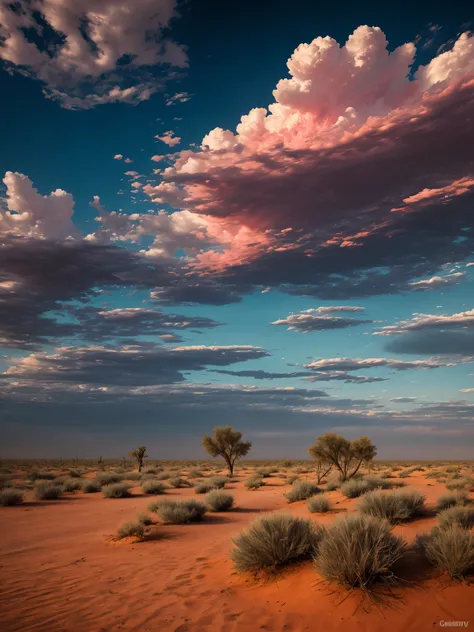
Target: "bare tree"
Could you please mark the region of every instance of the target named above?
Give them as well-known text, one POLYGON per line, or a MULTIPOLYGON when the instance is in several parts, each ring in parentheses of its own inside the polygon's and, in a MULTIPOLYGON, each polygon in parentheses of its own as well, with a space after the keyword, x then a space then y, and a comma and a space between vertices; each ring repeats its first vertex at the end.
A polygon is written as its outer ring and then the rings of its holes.
POLYGON ((368 437, 361 437, 357 440, 349 441, 340 435, 328 433, 319 437, 314 445, 310 449, 310 453, 314 458, 318 459, 324 464, 334 466, 340 473, 343 480, 347 480, 355 476, 363 463, 370 463, 377 454, 377 450, 375 446, 368 437))
POLYGON ((136 449, 136 450, 129 452, 129 456, 133 457, 137 462, 138 468, 138 472, 141 472, 142 469, 144 464, 144 459, 148 457, 145 446, 141 446, 136 449))
POLYGON ((222 456, 226 463, 229 473, 229 477, 233 476, 234 467, 236 460, 246 455, 252 446, 251 442, 246 442, 242 441, 242 433, 229 426, 217 427, 213 429, 213 436, 205 436, 202 441, 202 445, 207 452, 214 457, 222 456))
POLYGON ((320 484, 324 477, 329 473, 332 468, 333 464, 325 461, 317 454, 316 445, 310 446, 308 450, 309 454, 315 459, 315 471, 317 478, 317 484, 320 484))

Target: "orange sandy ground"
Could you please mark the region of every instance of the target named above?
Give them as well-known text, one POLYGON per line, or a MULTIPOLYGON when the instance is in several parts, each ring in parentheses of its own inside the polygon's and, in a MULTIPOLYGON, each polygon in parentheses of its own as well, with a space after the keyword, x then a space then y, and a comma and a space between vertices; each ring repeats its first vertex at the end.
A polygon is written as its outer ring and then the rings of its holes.
MULTIPOLYGON (((119 525, 145 510, 152 497, 138 495, 129 499, 104 499, 101 494, 70 494, 63 500, 51 502, 28 502, 21 506, 0 508, 1 557, 0 628, 2 632, 23 631, 66 632, 188 632, 321 631, 420 632, 443 629, 442 621, 470 621, 468 628, 474 628, 474 593, 473 584, 452 582, 426 565, 415 554, 407 565, 407 585, 378 604, 363 598, 358 591, 350 592, 322 581, 309 561, 277 575, 277 579, 259 584, 234 572, 230 558, 231 538, 262 512, 281 509, 327 523, 346 511, 354 511, 358 500, 347 500, 337 491, 328 493, 337 511, 322 516, 310 515, 304 502, 287 505, 282 493, 289 488, 278 478, 267 479, 269 484, 256 491, 247 491, 243 486, 244 475, 227 486, 235 496, 237 508, 229 513, 208 514, 202 523, 180 526, 156 525, 149 540, 116 542, 112 539, 119 525)), ((404 482, 423 491, 431 508, 439 495, 446 492, 445 487, 416 473, 404 482)), ((411 542, 416 534, 430 529, 436 519, 430 516, 396 528, 396 532, 411 542)), ((203 498, 186 488, 167 491, 167 496, 203 498)))

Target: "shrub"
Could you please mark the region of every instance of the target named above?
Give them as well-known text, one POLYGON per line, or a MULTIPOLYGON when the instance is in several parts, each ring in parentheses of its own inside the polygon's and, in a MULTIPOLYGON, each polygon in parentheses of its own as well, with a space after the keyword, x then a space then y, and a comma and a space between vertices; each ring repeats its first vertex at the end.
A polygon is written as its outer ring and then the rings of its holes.
POLYGON ((336 472, 333 472, 328 475, 327 480, 326 487, 326 491, 333 491, 339 488, 341 484, 341 478, 340 474, 336 472))
POLYGON ((154 477, 158 480, 166 480, 172 478, 172 473, 168 471, 164 471, 164 472, 159 473, 154 477))
POLYGON ((440 529, 436 527, 432 529, 431 534, 424 534, 417 536, 416 545, 424 554, 432 564, 441 569, 448 572, 451 577, 459 579, 474 568, 474 534, 456 524, 450 524, 446 528, 440 529))
POLYGON ((72 492, 77 491, 82 489, 82 482, 79 480, 75 478, 67 478, 61 483, 64 492, 72 492))
POLYGON ((401 485, 401 483, 397 483, 384 479, 381 475, 380 477, 376 476, 365 476, 362 480, 368 483, 370 490, 381 489, 387 490, 401 485))
POLYGON ((225 488, 225 486, 229 479, 227 477, 223 476, 218 476, 210 479, 209 482, 217 489, 221 489, 225 488))
POLYGON ((325 513, 329 511, 330 505, 328 498, 323 494, 311 497, 307 499, 307 503, 308 509, 311 513, 325 513))
POLYGON ((68 476, 72 478, 80 478, 81 476, 80 472, 79 472, 76 470, 71 470, 68 472, 68 476))
POLYGON ((439 512, 445 509, 459 505, 466 505, 469 501, 468 495, 466 491, 461 491, 456 494, 446 494, 439 497, 436 507, 439 512))
POLYGON ((474 509, 458 506, 460 507, 455 506, 441 511, 438 515, 439 526, 443 529, 454 524, 456 524, 465 529, 471 529, 474 525, 474 509))
POLYGON ((231 556, 237 570, 256 572, 263 569, 275 570, 280 566, 312 556, 316 551, 319 543, 324 533, 323 527, 304 519, 284 514, 270 514, 254 521, 247 531, 233 539, 236 548, 232 550, 231 556))
POLYGON ((203 475, 202 471, 196 468, 193 468, 189 470, 189 472, 188 476, 191 478, 198 478, 203 476, 203 475))
POLYGON ((182 524, 191 522, 201 520, 206 512, 206 506, 202 503, 192 499, 189 500, 179 501, 166 500, 160 501, 148 508, 156 513, 164 522, 175 524, 182 524))
POLYGON ((135 522, 130 521, 123 524, 118 530, 118 536, 120 539, 133 536, 140 538, 144 536, 145 529, 144 528, 144 524, 139 521, 135 522))
POLYGON ((115 472, 101 472, 96 474, 96 480, 101 486, 113 484, 122 482, 124 478, 122 474, 115 472))
POLYGON ((369 515, 374 517, 386 519, 393 524, 409 520, 419 514, 424 507, 425 496, 420 492, 416 490, 408 491, 396 491, 392 492, 376 491, 366 494, 359 504, 358 509, 362 514, 369 515))
POLYGON ((27 474, 26 478, 31 481, 34 482, 37 480, 52 480, 56 477, 53 473, 49 472, 41 471, 33 469, 27 474))
POLYGON ((148 513, 144 512, 137 514, 137 518, 138 522, 145 526, 149 526, 153 524, 153 521, 151 517, 148 513))
POLYGON ((354 479, 342 483, 340 488, 343 495, 349 498, 354 498, 358 497, 367 492, 371 489, 370 485, 367 481, 360 479, 354 479))
POLYGON ((271 470, 268 468, 260 468, 255 470, 256 475, 257 475, 262 478, 269 477, 270 477, 271 474, 271 470))
POLYGON ((315 561, 317 570, 327 579, 347 586, 365 588, 378 581, 388 582, 394 578, 393 571, 394 564, 405 554, 405 544, 402 539, 392 534, 389 522, 369 516, 361 515, 344 518, 334 523, 321 542, 315 561))
POLYGON ((160 481, 156 479, 148 479, 143 482, 141 488, 143 493, 148 494, 162 494, 166 491, 166 486, 160 481))
POLYGON ((136 481, 141 480, 145 477, 140 474, 141 473, 135 472, 125 472, 123 476, 123 480, 136 481))
POLYGON ((459 478, 461 479, 454 480, 446 483, 446 485, 447 489, 451 491, 458 490, 464 490, 469 486, 471 488, 474 482, 472 479, 464 478, 459 478))
POLYGON ((288 491, 285 495, 289 503, 305 500, 316 494, 321 492, 321 489, 313 483, 309 481, 298 481, 293 484, 292 489, 288 491))
POLYGON ((218 512, 219 511, 226 511, 231 509, 233 505, 234 501, 234 497, 231 495, 219 490, 213 490, 207 494, 205 498, 205 502, 208 508, 212 511, 218 512))
POLYGON ((250 490, 251 489, 257 489, 265 485, 264 481, 261 479, 255 476, 254 476, 250 478, 245 482, 245 486, 250 490))
POLYGON ((125 483, 115 483, 104 486, 102 490, 104 498, 126 498, 131 497, 130 486, 125 483))
POLYGON ((185 480, 180 477, 174 477, 169 479, 169 485, 174 488, 180 488, 189 486, 189 484, 185 480))
POLYGON ((10 506, 17 505, 22 503, 24 499, 23 495, 19 490, 8 488, 4 488, 0 493, 0 506, 10 506))
POLYGON ((41 500, 55 500, 61 498, 62 492, 63 491, 61 486, 55 483, 47 481, 38 481, 35 485, 34 491, 34 495, 36 499, 41 500))
POLYGON ((194 489, 196 494, 205 494, 209 492, 214 489, 215 489, 214 485, 208 482, 201 482, 197 484, 196 484, 194 489))
POLYGON ((91 479, 85 479, 82 483, 82 491, 85 493, 96 493, 100 491, 101 487, 100 483, 95 480, 91 479))

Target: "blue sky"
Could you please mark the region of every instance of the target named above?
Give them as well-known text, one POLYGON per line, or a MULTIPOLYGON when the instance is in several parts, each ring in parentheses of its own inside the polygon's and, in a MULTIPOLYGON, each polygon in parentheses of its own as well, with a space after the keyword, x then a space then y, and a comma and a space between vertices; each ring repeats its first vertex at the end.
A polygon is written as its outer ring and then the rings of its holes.
POLYGON ((322 8, 314 3, 233 3, 156 0, 107 2, 94 14, 89 0, 76 1, 72 10, 67 0, 37 0, 36 5, 0 3, 1 174, 0 241, 0 392, 3 456, 121 456, 137 443, 146 443, 155 458, 200 458, 200 437, 216 425, 232 423, 254 442, 253 457, 305 457, 308 445, 322 432, 335 431, 351 438, 368 433, 384 458, 467 458, 472 452, 474 429, 474 241, 472 213, 474 182, 473 106, 474 47, 466 5, 383 6, 373 3, 322 8))

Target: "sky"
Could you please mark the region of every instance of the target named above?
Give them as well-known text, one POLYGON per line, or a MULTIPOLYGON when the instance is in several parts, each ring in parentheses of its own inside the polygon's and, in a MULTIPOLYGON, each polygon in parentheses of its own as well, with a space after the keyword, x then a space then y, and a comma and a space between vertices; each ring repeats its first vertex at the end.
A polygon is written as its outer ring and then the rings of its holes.
POLYGON ((200 439, 218 425, 233 424, 253 445, 252 458, 307 458, 307 447, 326 431, 352 438, 369 435, 384 459, 472 459, 474 443, 474 49, 472 10, 464 3, 339 3, 194 0, 0 0, 0 353, 0 458, 119 458, 143 443, 152 459, 205 459, 200 439))

